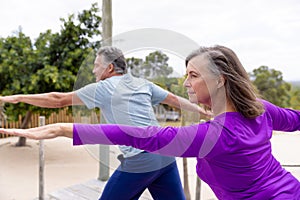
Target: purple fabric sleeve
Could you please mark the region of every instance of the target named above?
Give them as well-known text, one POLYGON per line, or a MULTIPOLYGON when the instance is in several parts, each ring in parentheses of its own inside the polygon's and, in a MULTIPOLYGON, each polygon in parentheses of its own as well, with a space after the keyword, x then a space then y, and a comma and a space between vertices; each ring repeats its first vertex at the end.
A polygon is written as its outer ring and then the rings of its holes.
POLYGON ((77 129, 74 123, 73 125, 73 145, 83 145, 83 144, 78 134, 77 129))
POLYGON ((109 145, 113 144, 106 136, 103 132, 100 125, 96 124, 79 124, 74 123, 73 128, 73 145, 93 144, 105 144, 109 145))
POLYGON ((272 122, 273 130, 290 132, 300 130, 300 111, 296 110, 289 109, 285 108, 282 108, 272 104, 272 103, 265 101, 263 101, 267 113, 272 120, 272 122))
POLYGON ((193 157, 198 156, 199 150, 201 146, 201 141, 204 137, 204 131, 199 131, 199 125, 184 127, 166 127, 164 128, 156 126, 142 127, 135 127, 123 125, 101 124, 103 125, 79 124, 74 124, 73 129, 73 145, 94 144, 124 145, 131 146, 151 152, 163 155, 193 157))

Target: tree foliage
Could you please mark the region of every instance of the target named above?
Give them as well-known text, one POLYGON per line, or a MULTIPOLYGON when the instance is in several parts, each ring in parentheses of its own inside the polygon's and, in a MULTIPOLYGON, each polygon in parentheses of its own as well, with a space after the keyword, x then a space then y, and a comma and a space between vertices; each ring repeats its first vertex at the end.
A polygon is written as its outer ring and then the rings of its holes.
POLYGON ((140 69, 143 64, 144 60, 140 58, 130 57, 132 58, 127 58, 126 60, 128 68, 129 69, 131 74, 136 77, 140 77, 143 76, 141 70, 142 69, 140 69))
MULTIPOLYGON (((3 95, 43 93, 55 91, 65 92, 72 91, 77 75, 82 64, 87 65, 84 61, 91 52, 100 46, 100 33, 101 18, 98 14, 99 9, 97 4, 93 4, 89 10, 84 10, 76 16, 72 14, 65 19, 59 19, 62 23, 61 30, 57 33, 52 33, 50 29, 39 35, 35 42, 34 42, 20 30, 15 35, 5 38, 1 38, 0 43, 0 93, 3 95)), ((37 112, 48 117, 53 111, 53 109, 44 109, 26 104, 21 103, 17 104, 6 104, 6 113, 11 119, 16 120, 20 114, 29 117, 31 112, 37 112)), ((28 126, 26 121, 23 126, 28 126)))
POLYGON ((140 59, 136 58, 131 58, 127 59, 128 66, 130 69, 133 76, 140 77, 150 79, 155 79, 161 77, 168 77, 173 71, 172 67, 168 66, 168 61, 169 59, 167 55, 160 51, 155 51, 146 56, 145 60, 140 59))
POLYGON ((133 76, 146 78, 150 80, 161 87, 172 92, 177 95, 183 97, 188 98, 187 92, 183 85, 185 77, 177 78, 179 77, 169 77, 172 72, 173 72, 173 68, 168 64, 168 60, 169 60, 168 56, 160 51, 154 51, 145 57, 145 60, 138 58, 132 57, 126 59, 128 67, 130 72, 133 76))
POLYGON ((291 90, 291 85, 283 80, 283 77, 281 72, 274 69, 271 69, 266 66, 262 66, 258 68, 253 70, 253 71, 250 75, 253 79, 253 83, 257 88, 261 96, 265 99, 275 104, 276 105, 284 107, 289 107, 290 105, 290 95, 289 91, 291 90))
POLYGON ((184 82, 186 77, 185 76, 183 77, 175 79, 177 80, 177 82, 172 84, 170 88, 170 91, 179 96, 181 96, 185 98, 188 98, 188 95, 186 89, 183 85, 184 82))
MULTIPOLYGON (((36 72, 39 66, 36 62, 37 56, 33 48, 32 44, 31 39, 21 32, 18 32, 17 35, 1 39, 0 50, 0 77, 1 75, 0 84, 0 90, 2 95, 9 95, 19 93, 25 93, 32 92, 32 87, 28 88, 27 86, 31 86, 32 84, 30 79, 32 72, 36 72)), ((16 119, 19 114, 25 115, 28 110, 30 110, 30 106, 24 104, 14 105, 10 104, 12 105, 7 106, 7 115, 12 116, 16 119)))
POLYGON ((300 86, 298 87, 293 86, 291 91, 290 92, 290 97, 291 95, 290 102, 290 107, 294 109, 300 110, 300 86))

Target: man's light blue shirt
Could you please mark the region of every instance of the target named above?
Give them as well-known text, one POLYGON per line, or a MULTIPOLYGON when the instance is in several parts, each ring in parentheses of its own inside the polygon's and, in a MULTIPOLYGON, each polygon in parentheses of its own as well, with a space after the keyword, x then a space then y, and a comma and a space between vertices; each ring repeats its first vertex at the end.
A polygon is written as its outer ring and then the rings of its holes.
MULTIPOLYGON (((153 110, 153 106, 158 104, 164 100, 167 96, 168 92, 160 87, 145 79, 136 78, 128 74, 118 76, 114 76, 98 82, 90 84, 74 92, 80 98, 89 109, 97 107, 100 108, 103 115, 107 123, 112 124, 121 124, 139 126, 159 125, 157 121, 153 110)), ((124 157, 130 157, 139 154, 142 150, 127 146, 118 146, 124 155, 124 157)))

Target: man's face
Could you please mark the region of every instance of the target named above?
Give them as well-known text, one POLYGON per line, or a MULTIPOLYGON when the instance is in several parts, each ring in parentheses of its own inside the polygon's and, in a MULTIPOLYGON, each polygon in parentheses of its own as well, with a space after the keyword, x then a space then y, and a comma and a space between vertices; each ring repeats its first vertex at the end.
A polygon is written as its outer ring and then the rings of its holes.
POLYGON ((104 80, 109 77, 109 75, 108 70, 109 72, 108 64, 105 64, 103 61, 102 57, 98 55, 95 60, 94 63, 94 65, 93 72, 96 78, 96 82, 99 82, 100 80, 104 80))

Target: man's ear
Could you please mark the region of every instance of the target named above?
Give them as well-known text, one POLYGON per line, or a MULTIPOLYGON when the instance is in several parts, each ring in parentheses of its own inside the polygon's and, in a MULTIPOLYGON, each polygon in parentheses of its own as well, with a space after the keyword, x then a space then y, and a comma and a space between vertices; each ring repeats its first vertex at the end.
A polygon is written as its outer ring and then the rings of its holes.
POLYGON ((114 65, 112 63, 108 65, 108 72, 110 73, 114 72, 114 65))

